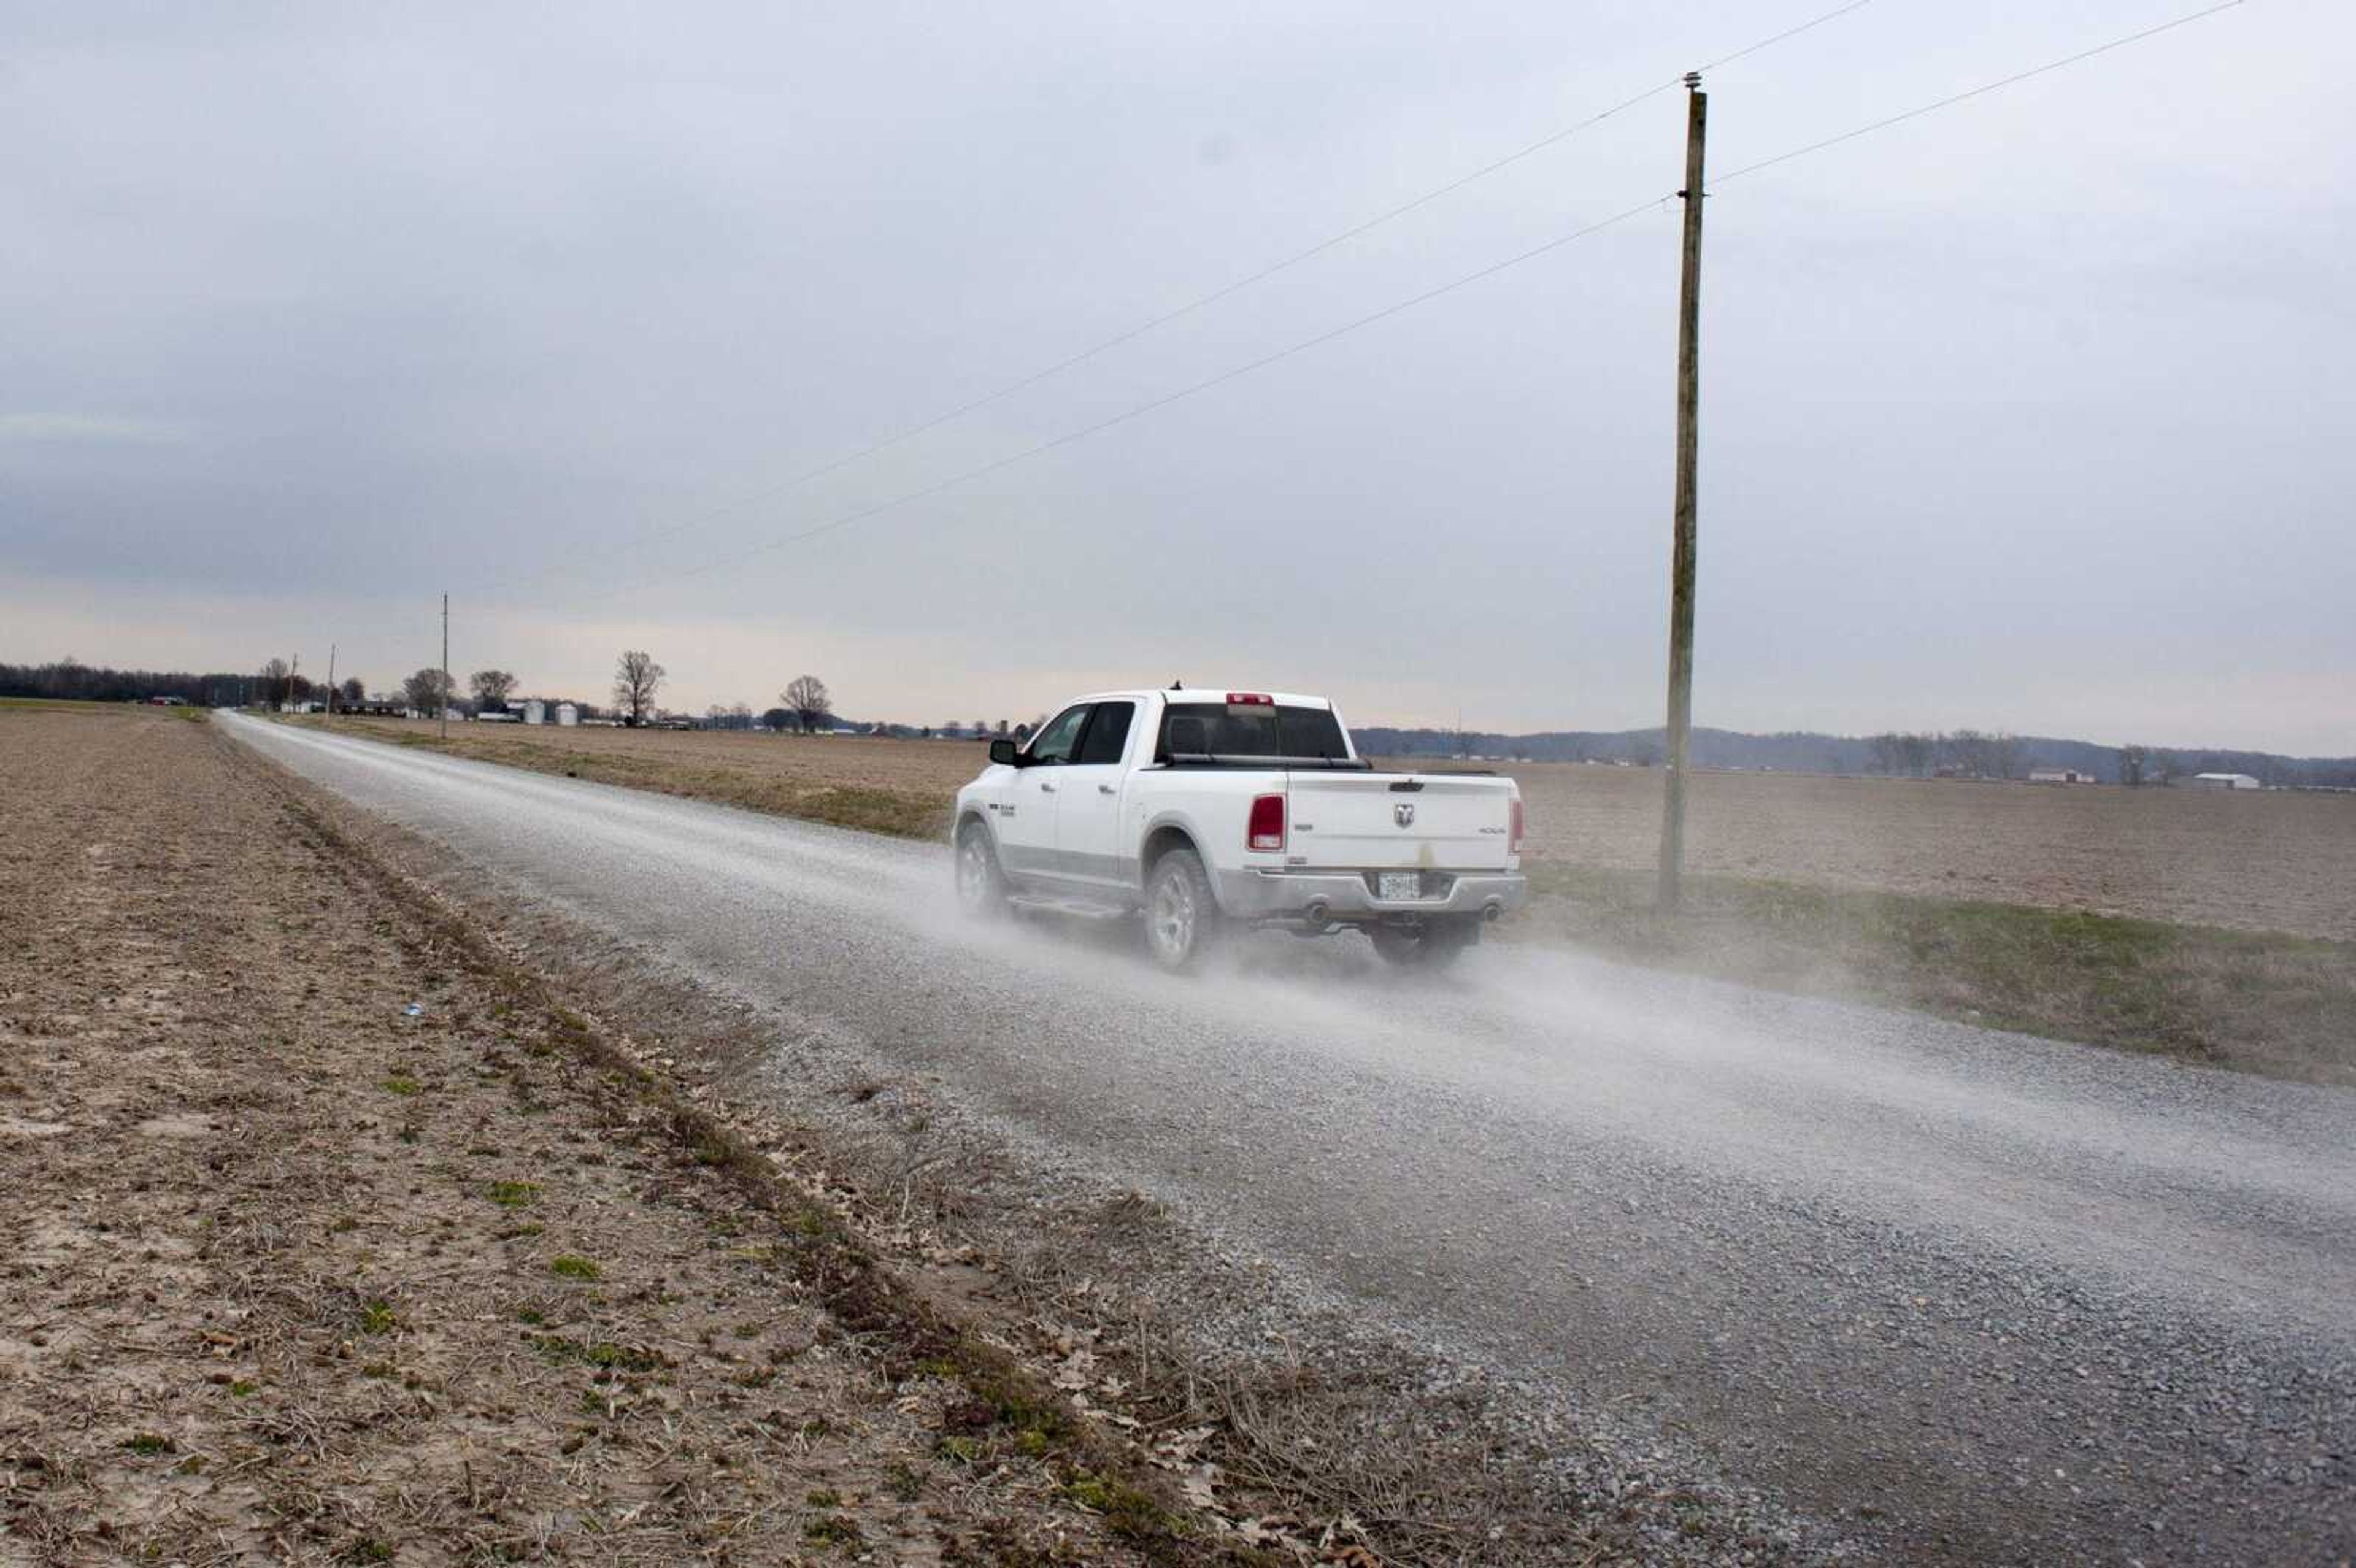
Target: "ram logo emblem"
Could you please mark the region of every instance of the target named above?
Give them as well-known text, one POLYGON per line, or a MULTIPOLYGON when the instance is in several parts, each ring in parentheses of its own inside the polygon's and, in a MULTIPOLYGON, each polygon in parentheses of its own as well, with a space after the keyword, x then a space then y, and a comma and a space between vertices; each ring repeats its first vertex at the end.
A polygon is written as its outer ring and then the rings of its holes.
POLYGON ((1396 825, 1402 828, 1409 827, 1415 819, 1416 808, 1412 802, 1394 803, 1393 813, 1396 825))

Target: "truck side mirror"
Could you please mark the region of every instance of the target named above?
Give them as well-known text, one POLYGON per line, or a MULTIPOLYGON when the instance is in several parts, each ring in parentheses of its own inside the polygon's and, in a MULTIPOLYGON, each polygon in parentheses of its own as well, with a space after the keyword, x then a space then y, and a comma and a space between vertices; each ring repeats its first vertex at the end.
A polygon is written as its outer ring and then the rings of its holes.
POLYGON ((1021 763, 1015 741, 1001 738, 991 741, 989 750, 989 759, 991 764, 1020 767, 1021 763))

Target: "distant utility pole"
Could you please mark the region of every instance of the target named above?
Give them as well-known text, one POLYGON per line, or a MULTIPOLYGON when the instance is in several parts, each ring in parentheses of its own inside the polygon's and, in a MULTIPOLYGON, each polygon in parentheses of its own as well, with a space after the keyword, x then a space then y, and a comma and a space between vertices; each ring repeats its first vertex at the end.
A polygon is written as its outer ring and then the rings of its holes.
POLYGON ((448 661, 448 595, 446 592, 442 597, 442 648, 437 684, 440 689, 439 720, 441 742, 447 744, 447 720, 450 699, 448 661))
POLYGON ((333 717, 335 710, 336 688, 335 683, 335 672, 337 661, 337 645, 331 642, 330 664, 327 681, 327 693, 326 709, 328 716, 333 717))
POLYGON ((1684 208, 1676 379, 1676 436, 1665 818, 1660 851, 1657 900, 1662 910, 1675 910, 1680 902, 1687 773, 1689 760, 1697 539, 1697 351, 1707 101, 1698 73, 1688 72, 1684 79, 1689 96, 1684 208))
POLYGON ((294 699, 295 688, 295 679, 299 673, 299 652, 293 656, 290 665, 282 711, 291 711, 294 699))

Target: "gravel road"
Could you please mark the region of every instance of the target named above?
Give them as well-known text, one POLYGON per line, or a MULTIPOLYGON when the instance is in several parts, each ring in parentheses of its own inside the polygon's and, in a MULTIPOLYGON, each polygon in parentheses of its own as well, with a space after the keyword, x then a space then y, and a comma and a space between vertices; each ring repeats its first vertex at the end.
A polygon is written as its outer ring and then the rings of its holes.
POLYGON ((1884 1013, 1622 970, 1553 951, 1493 943, 1443 980, 1390 975, 1361 940, 1253 939, 1227 973, 1170 979, 1103 936, 960 924, 947 901, 944 851, 236 719, 231 733, 359 805, 445 843, 503 883, 753 999, 785 1001, 1040 1147, 1147 1191, 1381 1323, 1535 1389, 1568 1417, 1611 1409, 1818 1520, 1857 1521, 1892 1561, 2340 1563, 2356 1554, 2356 1097, 1884 1013))

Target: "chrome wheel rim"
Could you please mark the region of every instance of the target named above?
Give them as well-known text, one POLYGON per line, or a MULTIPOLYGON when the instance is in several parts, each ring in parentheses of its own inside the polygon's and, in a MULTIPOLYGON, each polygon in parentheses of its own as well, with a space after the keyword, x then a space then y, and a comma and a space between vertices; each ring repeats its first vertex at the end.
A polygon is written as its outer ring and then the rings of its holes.
POLYGON ((1193 891, 1184 875, 1172 874, 1162 878, 1155 888, 1151 928, 1158 950, 1167 958, 1183 958, 1193 945, 1196 914, 1193 891))

